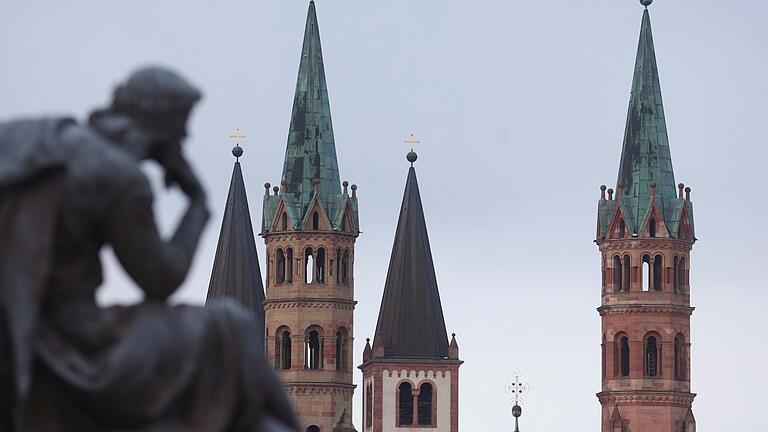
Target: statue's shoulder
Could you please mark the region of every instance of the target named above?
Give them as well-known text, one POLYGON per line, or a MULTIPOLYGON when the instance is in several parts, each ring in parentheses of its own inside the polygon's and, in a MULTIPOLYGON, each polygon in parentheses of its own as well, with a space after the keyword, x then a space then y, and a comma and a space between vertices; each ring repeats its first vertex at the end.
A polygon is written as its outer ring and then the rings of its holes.
POLYGON ((67 166, 68 176, 81 183, 100 188, 102 193, 107 192, 116 192, 128 188, 149 190, 149 182, 140 167, 140 161, 131 154, 109 140, 88 125, 78 124, 73 124, 62 131, 61 144, 67 156, 67 166))

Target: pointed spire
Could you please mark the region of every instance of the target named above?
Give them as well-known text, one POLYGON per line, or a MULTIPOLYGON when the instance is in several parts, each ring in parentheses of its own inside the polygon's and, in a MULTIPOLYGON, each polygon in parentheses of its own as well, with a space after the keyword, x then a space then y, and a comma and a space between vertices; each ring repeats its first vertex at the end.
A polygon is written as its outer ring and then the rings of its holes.
POLYGON ((622 154, 617 184, 623 183, 625 196, 638 200, 635 210, 635 219, 640 221, 650 204, 651 192, 650 184, 655 182, 658 186, 657 197, 663 201, 676 198, 676 187, 671 159, 659 77, 649 13, 647 7, 652 0, 640 1, 646 8, 643 13, 642 22, 626 125, 622 154))
MULTIPOLYGON (((410 166, 387 277, 374 340, 374 353, 383 348, 383 357, 406 358, 448 358, 448 340, 426 225, 415 169, 410 166)), ((409 155, 409 161, 414 162, 415 158, 409 155)))
MULTIPOLYGON (((263 329, 264 323, 263 303, 265 298, 262 280, 245 188, 240 163, 235 162, 228 196, 217 248, 206 302, 215 299, 229 297, 236 299, 252 312, 263 329)), ((233 149, 233 155, 238 159, 244 153, 239 145, 233 149)), ((263 339, 263 331, 253 337, 263 339)))
POLYGON ((341 194, 340 181, 326 80, 316 10, 314 2, 310 2, 305 31, 292 115, 289 131, 282 178, 287 181, 286 193, 293 194, 299 211, 302 216, 306 213, 310 201, 314 195, 313 179, 318 179, 318 195, 324 203, 330 202, 332 195, 341 194))
POLYGON ((459 348, 456 339, 456 334, 454 333, 453 332, 452 337, 449 346, 449 358, 454 359, 459 359, 459 348))

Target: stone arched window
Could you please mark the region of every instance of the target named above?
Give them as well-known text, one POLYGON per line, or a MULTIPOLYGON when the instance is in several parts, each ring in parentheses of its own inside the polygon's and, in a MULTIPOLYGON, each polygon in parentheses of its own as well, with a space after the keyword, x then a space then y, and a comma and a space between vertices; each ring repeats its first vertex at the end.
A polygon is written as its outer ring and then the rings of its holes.
POLYGON ((309 328, 305 336, 305 367, 314 370, 322 369, 323 358, 322 353, 322 336, 318 328, 309 328))
POLYGON ((344 327, 340 327, 336 334, 336 351, 336 371, 346 371, 348 368, 348 358, 347 335, 347 331, 344 327))
POLYGON ((305 265, 304 278, 304 282, 308 284, 314 282, 314 263, 313 248, 309 247, 305 249, 304 258, 305 265))
POLYGON ((432 425, 433 421, 433 386, 429 383, 423 383, 420 387, 418 398, 418 425, 432 425))
POLYGON ((645 377, 656 377, 660 375, 660 351, 661 345, 659 339, 654 335, 650 335, 645 338, 644 349, 644 357, 645 377))
POLYGON ((651 263, 651 257, 648 255, 643 255, 642 260, 642 271, 641 275, 642 283, 642 291, 646 292, 651 290, 651 286, 653 278, 653 275, 651 263))
POLYGON ((315 425, 310 425, 306 430, 306 432, 320 432, 320 428, 319 427, 315 425))
POLYGON ((414 407, 413 398, 413 390, 411 384, 407 382, 404 382, 399 385, 398 390, 398 426, 413 425, 413 411, 414 407))
POLYGON ((312 216, 312 229, 315 230, 319 230, 319 216, 318 212, 315 211, 312 216))
POLYGON ((288 284, 293 282, 293 262, 294 258, 293 253, 293 248, 286 248, 286 257, 285 276, 285 280, 288 284))
POLYGON ((281 229, 284 231, 288 229, 288 218, 286 213, 284 211, 281 216, 281 229))
POLYGON ((680 290, 680 293, 687 293, 687 281, 686 274, 687 276, 686 263, 686 257, 681 257, 678 267, 678 271, 676 277, 678 278, 678 282, 680 290))
POLYGON ((341 248, 337 248, 336 253, 336 260, 335 258, 336 266, 336 278, 337 284, 342 284, 341 267, 343 255, 343 251, 341 248))
POLYGON ((291 369, 291 356, 292 352, 291 341, 291 332, 287 329, 281 329, 277 333, 275 348, 275 361, 277 369, 291 369))
POLYGON ((680 293, 679 268, 679 263, 680 259, 678 256, 674 256, 673 263, 672 280, 673 278, 673 291, 676 293, 680 293))
POLYGON ((285 282, 285 278, 286 258, 283 250, 279 248, 276 252, 276 283, 281 284, 285 282))
POLYGON ((343 254, 341 268, 341 280, 343 285, 348 285, 349 281, 350 263, 350 257, 349 250, 345 249, 343 254))
POLYGON ((685 339, 682 334, 678 334, 675 338, 674 343, 674 378, 679 380, 683 380, 686 378, 685 355, 685 339))
POLYGON ((653 272, 653 276, 652 285, 654 291, 662 291, 663 285, 662 273, 663 271, 663 256, 659 254, 654 257, 652 266, 653 272))
POLYGON ((650 223, 649 224, 649 234, 651 238, 655 238, 657 235, 657 224, 655 219, 651 219, 650 223))
POLYGON ((630 291, 630 263, 630 256, 625 254, 624 259, 624 263, 622 275, 623 276, 622 283, 622 291, 626 292, 630 291))
POLYGON ((621 377, 628 377, 630 373, 630 347, 628 338, 626 335, 622 335, 617 338, 615 360, 615 375, 621 377))
POLYGON ((316 270, 315 269, 316 274, 315 281, 318 283, 325 283, 326 273, 326 249, 321 247, 317 249, 317 251, 315 264, 316 270))
POLYGON ((619 236, 620 238, 624 238, 626 235, 626 225, 624 220, 622 218, 619 222, 619 236))
POLYGON ((373 387, 371 383, 369 383, 366 388, 365 401, 365 423, 367 428, 372 427, 373 423, 373 387))
POLYGON ((623 266, 621 256, 620 258, 618 255, 613 257, 613 292, 622 292, 622 283, 623 279, 622 272, 623 266))

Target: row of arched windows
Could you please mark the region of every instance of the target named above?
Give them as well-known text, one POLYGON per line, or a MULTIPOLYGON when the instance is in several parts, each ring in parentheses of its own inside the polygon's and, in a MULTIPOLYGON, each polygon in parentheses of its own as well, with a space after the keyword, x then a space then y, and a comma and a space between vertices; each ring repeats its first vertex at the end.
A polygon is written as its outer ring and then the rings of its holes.
MULTIPOLYGON (((323 246, 316 249, 308 246, 304 251, 303 257, 304 263, 304 283, 309 284, 314 283, 325 284, 326 280, 327 264, 326 266, 327 256, 326 250, 323 246)), ((277 248, 275 254, 275 280, 276 284, 292 283, 294 274, 294 259, 299 263, 302 257, 294 258, 294 250, 289 247, 285 249, 277 248)), ((336 263, 336 272, 337 282, 341 285, 348 285, 350 277, 350 252, 348 248, 337 248, 335 258, 331 257, 331 261, 336 263)), ((331 277, 334 273, 331 269, 331 277)))
MULTIPOLYGON (((643 368, 643 376, 652 378, 662 376, 662 345, 660 336, 655 333, 649 333, 643 340, 642 350, 643 368)), ((630 375, 632 358, 631 351, 632 350, 630 340, 626 334, 620 333, 614 341, 613 372, 613 377, 629 377, 630 375)), ((685 339, 682 334, 678 334, 674 339, 673 350, 673 371, 674 379, 682 380, 686 379, 686 348, 685 339)), ((606 350, 604 346, 603 353, 603 369, 605 377, 606 357, 606 350)))
MULTIPOLYGON (((657 223, 655 219, 651 219, 649 223, 649 237, 656 238, 658 233, 656 232, 658 231, 657 227, 657 223)), ((627 235, 626 225, 624 220, 622 218, 619 222, 618 230, 619 238, 625 238, 627 235)))
MULTIPOLYGON (((320 229, 320 215, 316 210, 312 215, 311 229, 316 231, 320 229)), ((289 229, 289 223, 287 213, 283 212, 281 216, 280 224, 280 228, 283 232, 289 229)), ((346 216, 342 220, 342 231, 345 232, 349 230, 348 222, 346 216)))
MULTIPOLYGON (((649 254, 643 254, 641 260, 642 272, 638 275, 644 291, 663 291, 665 284, 671 282, 674 293, 685 293, 687 275, 686 258, 674 255, 672 268, 664 266, 664 257, 660 254, 653 255, 649 254), (668 269, 667 278, 664 277, 664 268, 668 269)), ((622 255, 614 255, 611 261, 611 269, 606 269, 606 273, 611 275, 610 284, 614 292, 630 292, 632 277, 632 268, 630 254, 622 255)))
POLYGON ((414 425, 414 418, 418 425, 433 425, 435 401, 435 393, 432 383, 422 383, 415 392, 413 385, 409 382, 402 382, 398 388, 398 426, 414 425))
MULTIPOLYGON (((324 348, 326 339, 323 335, 323 330, 317 326, 311 326, 306 330, 304 338, 304 365, 305 369, 309 369, 316 370, 324 368, 324 348)), ((289 329, 282 327, 277 333, 275 339, 275 367, 278 369, 292 369, 292 361, 293 337, 289 329)), ((335 347, 335 367, 337 371, 348 371, 350 363, 349 358, 349 341, 347 329, 343 327, 339 327, 333 340, 335 347)))

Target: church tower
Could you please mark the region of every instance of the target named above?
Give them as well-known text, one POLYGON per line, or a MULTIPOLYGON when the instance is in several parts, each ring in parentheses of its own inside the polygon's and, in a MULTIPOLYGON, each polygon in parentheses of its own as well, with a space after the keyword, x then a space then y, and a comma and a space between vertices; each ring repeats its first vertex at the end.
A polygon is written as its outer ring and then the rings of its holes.
POLYGON ((315 4, 310 2, 281 182, 270 191, 270 184, 265 185, 262 233, 266 245, 267 279, 265 308, 266 322, 266 351, 294 404, 304 432, 350 432, 355 430, 351 423, 353 386, 352 355, 354 301, 354 245, 359 233, 356 188, 340 181, 315 4))
POLYGON ((644 10, 615 197, 613 189, 602 186, 598 210, 597 244, 601 253, 602 279, 602 301, 599 310, 602 320, 602 391, 597 395, 602 406, 602 432, 694 432, 696 427, 691 408, 695 394, 691 393, 690 358, 690 320, 691 314, 689 276, 691 250, 695 241, 693 211, 689 188, 675 184, 648 7, 653 0, 641 0, 644 10))
POLYGON ((460 362, 455 334, 449 344, 418 184, 413 164, 418 157, 412 150, 407 156, 412 165, 409 170, 375 334, 373 348, 368 339, 363 355, 363 363, 360 367, 363 373, 363 432, 393 432, 403 430, 420 430, 436 432, 458 432, 458 383, 460 362))

